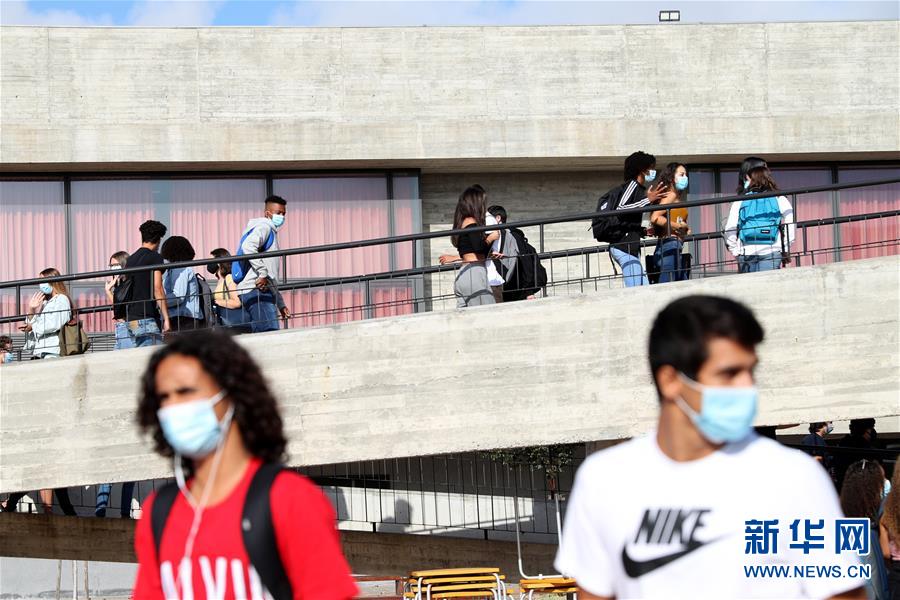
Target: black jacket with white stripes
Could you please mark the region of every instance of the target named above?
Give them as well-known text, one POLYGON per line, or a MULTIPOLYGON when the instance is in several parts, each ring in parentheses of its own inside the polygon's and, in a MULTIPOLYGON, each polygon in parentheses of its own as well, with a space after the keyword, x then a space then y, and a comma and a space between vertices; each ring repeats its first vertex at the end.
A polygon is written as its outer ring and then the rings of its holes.
MULTIPOLYGON (((610 203, 610 206, 615 206, 615 210, 622 210, 643 207, 649 205, 645 187, 635 180, 629 180, 606 193, 609 199, 615 201, 610 203)), ((612 246, 636 257, 640 257, 640 242, 643 235, 642 221, 643 213, 621 215, 619 219, 624 225, 625 234, 620 242, 612 246)))

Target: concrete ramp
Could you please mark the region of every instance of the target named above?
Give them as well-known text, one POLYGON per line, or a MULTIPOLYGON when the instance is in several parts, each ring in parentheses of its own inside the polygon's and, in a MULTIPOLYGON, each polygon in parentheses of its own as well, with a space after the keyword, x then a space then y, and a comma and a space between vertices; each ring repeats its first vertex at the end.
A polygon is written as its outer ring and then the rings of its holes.
MULTIPOLYGON (((768 338, 760 350, 761 408, 758 425, 900 415, 900 303, 900 256, 670 284, 638 289, 605 290, 595 294, 432 313, 328 327, 240 337, 261 364, 283 406, 293 465, 311 465, 551 443, 620 439, 652 429, 658 406, 646 363, 646 337, 655 312, 677 297, 699 293, 725 295, 749 303, 765 326, 768 338)), ((16 365, 0 368, 0 488, 1 492, 168 477, 172 467, 151 453, 148 441, 139 439, 133 422, 138 378, 152 350, 137 349, 16 365)))

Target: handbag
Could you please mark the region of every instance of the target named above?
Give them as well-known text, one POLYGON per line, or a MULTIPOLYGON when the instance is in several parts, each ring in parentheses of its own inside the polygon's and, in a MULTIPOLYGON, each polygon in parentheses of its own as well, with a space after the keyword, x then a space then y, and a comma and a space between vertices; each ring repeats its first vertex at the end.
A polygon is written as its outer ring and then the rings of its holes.
POLYGON ((59 330, 60 356, 67 356, 83 354, 90 348, 91 342, 80 321, 76 315, 59 330))

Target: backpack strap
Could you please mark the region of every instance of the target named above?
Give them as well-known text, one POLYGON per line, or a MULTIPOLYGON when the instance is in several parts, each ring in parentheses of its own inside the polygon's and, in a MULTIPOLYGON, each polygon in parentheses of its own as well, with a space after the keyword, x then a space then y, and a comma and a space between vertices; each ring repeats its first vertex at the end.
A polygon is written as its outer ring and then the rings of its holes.
POLYGON ((243 541, 249 559, 263 584, 275 600, 291 600, 293 596, 292 586, 288 578, 278 550, 271 510, 270 492, 275 479, 284 468, 283 464, 273 463, 263 463, 254 475, 247 492, 243 508, 241 524, 243 541))
POLYGON ((151 525, 157 561, 159 565, 160 550, 161 542, 167 520, 180 491, 176 483, 170 483, 159 490, 154 500, 151 511, 151 525))

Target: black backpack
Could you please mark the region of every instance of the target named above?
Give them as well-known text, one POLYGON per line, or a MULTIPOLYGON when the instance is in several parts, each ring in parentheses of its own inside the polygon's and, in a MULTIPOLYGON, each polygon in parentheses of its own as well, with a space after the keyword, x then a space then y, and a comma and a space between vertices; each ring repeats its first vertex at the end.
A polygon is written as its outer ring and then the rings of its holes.
POLYGON ((195 274, 198 284, 200 296, 200 307, 202 314, 202 319, 204 327, 211 327, 217 324, 217 314, 214 308, 212 290, 209 284, 205 278, 199 274, 195 274))
POLYGON ((510 281, 507 281, 505 286, 509 291, 504 291, 504 300, 521 300, 545 287, 548 281, 546 269, 542 265, 537 255, 537 250, 530 244, 522 231, 516 228, 512 228, 508 230, 517 243, 518 251, 517 263, 510 281))
MULTIPOLYGON (((615 215, 607 215, 609 216, 595 217, 592 221, 592 230, 594 239, 599 242, 604 242, 612 244, 619 242, 624 238, 626 232, 623 222, 615 215)), ((616 210, 621 194, 620 188, 614 188, 599 198, 595 212, 610 211, 616 210)))
MULTIPOLYGON (((242 538, 250 562, 260 577, 262 583, 275 600, 289 600, 293 598, 292 587, 287 575, 277 547, 270 503, 270 490, 276 476, 284 469, 283 465, 275 463, 264 463, 254 475, 246 495, 241 518, 242 538)), ((161 541, 167 520, 180 491, 176 483, 171 483, 160 489, 151 508, 151 525, 158 564, 161 541)))

